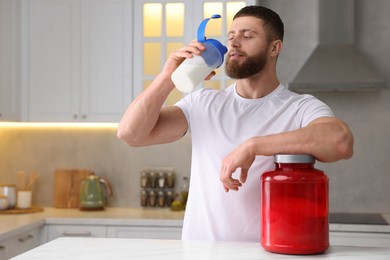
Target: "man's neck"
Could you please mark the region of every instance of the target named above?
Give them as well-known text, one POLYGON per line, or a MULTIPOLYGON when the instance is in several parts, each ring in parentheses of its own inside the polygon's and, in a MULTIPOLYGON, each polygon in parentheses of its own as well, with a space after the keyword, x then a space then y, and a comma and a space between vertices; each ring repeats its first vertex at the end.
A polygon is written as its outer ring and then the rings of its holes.
POLYGON ((249 78, 241 79, 237 80, 237 85, 236 90, 238 94, 244 98, 251 99, 256 99, 261 98, 267 95, 273 91, 278 87, 280 83, 275 74, 271 75, 257 74, 249 78))

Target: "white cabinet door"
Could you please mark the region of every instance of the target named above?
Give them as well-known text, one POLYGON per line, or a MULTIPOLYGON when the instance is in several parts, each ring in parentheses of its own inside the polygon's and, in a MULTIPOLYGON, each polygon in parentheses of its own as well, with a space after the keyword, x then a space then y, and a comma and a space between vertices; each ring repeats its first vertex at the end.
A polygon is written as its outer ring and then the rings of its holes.
POLYGON ((333 245, 359 246, 376 247, 385 247, 390 248, 390 233, 374 233, 352 232, 341 232, 331 231, 330 234, 330 244, 333 245))
POLYGON ((131 97, 131 24, 131 0, 28 0, 27 43, 24 49, 28 49, 27 83, 29 108, 28 117, 29 121, 63 121, 70 122, 74 121, 89 122, 118 122, 129 102, 131 97))
POLYGON ((130 227, 128 226, 109 226, 107 229, 107 237, 116 238, 126 238, 149 239, 174 239, 181 240, 182 227, 174 227, 152 226, 134 226, 130 227))
POLYGON ((20 97, 18 79, 19 76, 18 71, 18 52, 19 30, 19 18, 17 1, 11 0, 0 0, 0 121, 20 120, 20 97))
POLYGON ((8 259, 23 253, 40 245, 40 238, 41 226, 40 228, 36 228, 29 231, 23 232, 9 238, 4 241, 0 242, 0 259, 8 259))
POLYGON ((26 2, 28 11, 27 28, 26 32, 28 36, 25 48, 28 49, 28 57, 21 57, 27 59, 28 63, 27 70, 28 112, 28 121, 71 121, 78 120, 79 113, 80 93, 80 23, 79 0, 31 0, 26 2))
POLYGON ((120 119, 131 100, 131 64, 132 24, 131 1, 127 0, 82 0, 81 25, 81 102, 80 113, 87 121, 100 122, 119 122, 120 119))
POLYGON ((59 237, 106 237, 106 226, 88 225, 47 225, 47 235, 48 241, 50 241, 59 237))

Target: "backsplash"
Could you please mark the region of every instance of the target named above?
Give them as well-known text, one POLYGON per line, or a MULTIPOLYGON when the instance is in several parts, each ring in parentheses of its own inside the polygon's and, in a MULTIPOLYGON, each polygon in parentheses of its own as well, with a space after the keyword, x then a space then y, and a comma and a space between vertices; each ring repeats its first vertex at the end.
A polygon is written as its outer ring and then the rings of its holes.
POLYGON ((34 187, 33 202, 43 206, 53 206, 54 182, 54 173, 56 169, 89 169, 94 171, 96 175, 108 179, 113 187, 113 196, 109 200, 109 206, 120 207, 140 207, 140 172, 149 167, 174 167, 178 182, 176 187, 180 187, 180 180, 182 176, 189 176, 191 150, 190 137, 186 136, 181 140, 173 144, 159 145, 141 148, 131 148, 116 138, 116 128, 83 128, 51 127, 47 128, 27 127, 0 127, 0 183, 16 183, 17 179, 16 171, 23 170, 29 173, 36 170, 40 175, 34 187))

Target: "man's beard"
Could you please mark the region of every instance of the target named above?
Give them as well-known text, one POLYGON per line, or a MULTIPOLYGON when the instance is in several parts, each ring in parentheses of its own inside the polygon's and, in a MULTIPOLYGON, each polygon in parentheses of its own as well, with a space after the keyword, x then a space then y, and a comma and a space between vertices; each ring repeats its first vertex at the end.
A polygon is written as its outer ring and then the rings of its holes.
POLYGON ((267 61, 267 57, 265 53, 263 52, 254 56, 248 57, 250 56, 245 56, 248 58, 240 65, 236 60, 230 62, 228 58, 225 65, 225 70, 227 75, 232 78, 235 79, 242 79, 250 77, 262 71, 267 61))

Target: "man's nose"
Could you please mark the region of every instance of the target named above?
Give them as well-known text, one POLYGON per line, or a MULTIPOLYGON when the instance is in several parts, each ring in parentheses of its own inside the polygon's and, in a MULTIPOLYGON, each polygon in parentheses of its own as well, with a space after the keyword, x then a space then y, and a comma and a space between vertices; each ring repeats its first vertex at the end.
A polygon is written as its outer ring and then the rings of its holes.
POLYGON ((239 39, 235 37, 236 38, 231 39, 230 43, 231 47, 235 47, 236 48, 240 46, 240 44, 239 39))

